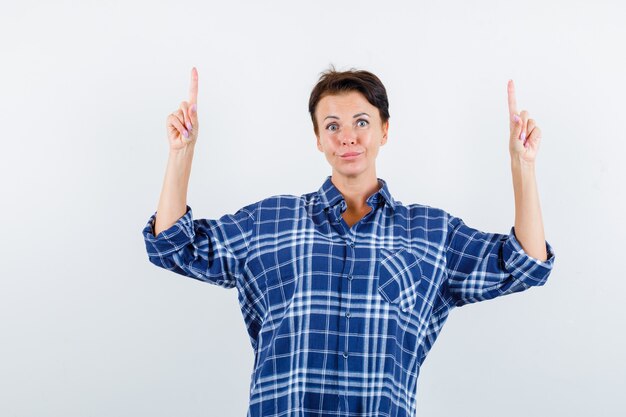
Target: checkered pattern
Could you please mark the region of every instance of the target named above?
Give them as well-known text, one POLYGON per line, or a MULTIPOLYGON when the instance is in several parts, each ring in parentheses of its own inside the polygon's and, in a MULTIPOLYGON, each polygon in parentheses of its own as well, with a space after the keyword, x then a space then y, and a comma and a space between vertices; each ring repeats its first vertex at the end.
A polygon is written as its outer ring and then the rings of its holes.
POLYGON ((299 196, 279 195, 267 198, 216 219, 193 219, 191 208, 172 226, 155 237, 153 233, 155 212, 143 230, 148 257, 153 264, 177 273, 226 288, 237 288, 239 302, 255 356, 250 385, 249 417, 328 416, 415 416, 417 381, 421 366, 452 309, 459 306, 522 291, 545 283, 553 267, 554 251, 547 241, 548 260, 542 262, 527 255, 515 237, 513 226, 508 234, 485 233, 469 227, 462 220, 440 209, 418 204, 405 205, 393 199, 385 181, 379 178, 380 189, 366 200, 373 210, 350 228, 341 217, 347 203, 328 175, 318 191, 299 196))

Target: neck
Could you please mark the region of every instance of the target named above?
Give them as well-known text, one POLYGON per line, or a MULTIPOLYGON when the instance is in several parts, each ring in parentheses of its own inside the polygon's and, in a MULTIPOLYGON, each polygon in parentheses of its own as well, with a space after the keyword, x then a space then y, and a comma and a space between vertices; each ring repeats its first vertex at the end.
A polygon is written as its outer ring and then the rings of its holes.
POLYGON ((348 211, 353 212, 369 211, 369 206, 367 206, 366 199, 371 195, 378 191, 381 187, 379 183, 375 171, 366 176, 352 177, 343 176, 333 172, 331 179, 332 183, 340 192, 343 196, 346 202, 348 211))

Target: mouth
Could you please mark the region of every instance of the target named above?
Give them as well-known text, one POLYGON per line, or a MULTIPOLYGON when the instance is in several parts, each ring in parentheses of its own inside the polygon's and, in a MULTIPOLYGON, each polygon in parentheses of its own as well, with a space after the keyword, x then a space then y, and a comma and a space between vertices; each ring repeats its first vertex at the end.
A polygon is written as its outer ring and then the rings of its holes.
POLYGON ((361 152, 348 152, 341 155, 338 155, 343 159, 352 159, 357 157, 363 153, 361 152))

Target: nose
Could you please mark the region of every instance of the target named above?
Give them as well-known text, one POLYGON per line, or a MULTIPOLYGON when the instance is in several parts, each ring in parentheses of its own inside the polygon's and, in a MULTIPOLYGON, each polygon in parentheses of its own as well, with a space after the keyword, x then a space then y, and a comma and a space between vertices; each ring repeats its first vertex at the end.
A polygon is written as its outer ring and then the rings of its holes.
POLYGON ((350 144, 354 144, 356 141, 356 135, 354 131, 351 126, 347 126, 343 128, 342 129, 340 137, 340 138, 342 145, 350 144))

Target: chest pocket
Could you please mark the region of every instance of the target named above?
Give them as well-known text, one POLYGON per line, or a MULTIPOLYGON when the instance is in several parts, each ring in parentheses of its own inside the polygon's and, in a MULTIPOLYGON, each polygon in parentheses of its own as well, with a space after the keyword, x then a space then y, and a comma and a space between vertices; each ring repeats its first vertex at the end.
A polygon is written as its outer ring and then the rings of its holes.
POLYGON ((379 272, 378 291, 388 303, 398 304, 402 311, 406 312, 413 309, 417 300, 425 295, 419 292, 424 290, 420 287, 428 283, 424 280, 419 258, 415 253, 405 248, 395 251, 382 248, 380 254, 381 260, 379 272))

